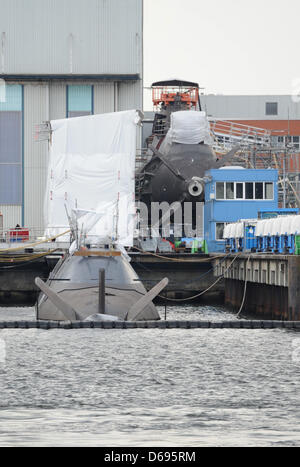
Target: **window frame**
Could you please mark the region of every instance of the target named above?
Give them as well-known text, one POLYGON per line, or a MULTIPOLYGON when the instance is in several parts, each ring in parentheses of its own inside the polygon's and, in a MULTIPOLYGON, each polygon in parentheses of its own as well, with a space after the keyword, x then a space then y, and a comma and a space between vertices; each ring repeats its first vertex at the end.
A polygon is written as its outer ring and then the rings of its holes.
POLYGON ((245 197, 244 200, 247 201, 255 201, 255 188, 254 186, 255 182, 245 182, 245 194, 244 192, 245 197), (252 185, 252 198, 247 198, 247 194, 246 185, 252 185))
POLYGON ((240 201, 245 199, 245 183, 243 182, 235 182, 235 200, 240 201), (242 185, 242 197, 237 198, 237 185, 242 185))
POLYGON ((236 198, 236 186, 235 182, 225 182, 225 199, 228 200, 235 200, 236 198), (227 198, 227 193, 230 192, 231 192, 233 196, 233 198, 227 198), (231 191, 232 187, 229 187, 229 185, 233 185, 233 191, 231 191))
POLYGON ((216 201, 221 202, 225 202, 223 201, 229 202, 246 201, 251 202, 255 201, 259 202, 274 201, 275 199, 275 192, 274 188, 275 182, 271 181, 238 181, 232 182, 224 181, 216 181, 215 184, 216 201), (226 185, 228 183, 234 183, 234 199, 227 198, 226 185), (256 194, 255 185, 257 183, 263 183, 263 198, 256 198, 256 194), (246 198, 246 184, 253 184, 253 198, 251 199, 246 198), (224 198, 217 198, 217 184, 224 184, 224 198), (266 198, 266 184, 272 184, 273 188, 273 198, 266 198), (243 198, 237 198, 237 185, 243 185, 243 198))
POLYGON ((232 222, 218 221, 216 222, 215 223, 215 241, 218 242, 225 242, 225 239, 223 238, 219 238, 218 240, 217 235, 217 226, 218 224, 222 224, 224 225, 224 229, 223 232, 224 234, 225 227, 230 224, 232 224, 232 222))
POLYGON ((226 200, 225 183, 226 182, 216 182, 215 189, 216 195, 216 199, 220 201, 222 201, 226 200), (223 196, 222 198, 218 198, 217 196, 218 190, 217 192, 218 188, 218 185, 222 185, 223 183, 223 196))
POLYGON ((224 225, 223 232, 224 234, 225 227, 229 224, 231 223, 229 222, 222 221, 219 221, 215 222, 215 241, 220 242, 222 241, 223 242, 225 241, 224 238, 218 239, 217 236, 217 225, 222 224, 224 225))
POLYGON ((79 83, 77 84, 66 84, 66 118, 74 118, 84 116, 94 115, 94 84, 79 83), (90 101, 86 100, 82 106, 78 105, 77 99, 80 101, 83 97, 80 97, 80 87, 83 92, 85 87, 90 94, 90 101), (73 93, 75 89, 75 95, 73 93), (79 94, 76 96, 76 92, 79 94))
POLYGON ((263 182, 254 182, 254 200, 262 201, 265 200, 265 183, 263 182), (257 185, 262 185, 262 197, 258 198, 256 198, 257 193, 258 189, 257 185))
POLYGON ((279 103, 277 102, 266 102, 265 105, 265 115, 270 117, 274 116, 274 117, 279 115, 279 103), (276 104, 276 113, 274 113, 270 111, 268 111, 268 106, 275 106, 276 104))
POLYGON ((264 200, 269 201, 274 201, 274 193, 275 195, 274 186, 274 182, 264 182, 264 200), (266 196, 267 188, 266 190, 266 185, 272 185, 272 198, 267 198, 266 196))
POLYGON ((288 145, 293 147, 291 148, 299 152, 300 148, 300 135, 294 135, 290 136, 283 135, 279 136, 274 136, 274 145, 277 147, 284 147, 288 145))

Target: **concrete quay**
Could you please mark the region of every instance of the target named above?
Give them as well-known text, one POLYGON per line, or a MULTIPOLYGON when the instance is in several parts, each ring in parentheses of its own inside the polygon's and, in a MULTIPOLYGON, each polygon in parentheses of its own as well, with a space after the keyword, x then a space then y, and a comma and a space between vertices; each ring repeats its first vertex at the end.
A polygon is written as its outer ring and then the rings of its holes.
POLYGON ((300 321, 300 256, 265 254, 235 254, 222 258, 212 259, 215 277, 224 276, 225 284, 225 304, 243 313, 247 313, 268 319, 272 319, 292 321, 300 321))

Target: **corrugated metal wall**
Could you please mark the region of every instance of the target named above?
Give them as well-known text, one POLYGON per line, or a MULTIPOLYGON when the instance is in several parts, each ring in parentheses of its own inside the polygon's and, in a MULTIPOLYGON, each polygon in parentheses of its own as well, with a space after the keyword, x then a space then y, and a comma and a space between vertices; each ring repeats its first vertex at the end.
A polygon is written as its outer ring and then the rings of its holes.
POLYGON ((267 120, 288 120, 289 118, 292 120, 300 120, 300 103, 294 102, 293 100, 293 96, 275 95, 263 96, 253 96, 207 95, 205 96, 200 96, 203 109, 207 112, 208 115, 214 118, 227 119, 267 120), (278 103, 278 116, 272 116, 266 115, 266 103, 278 103))
POLYGON ((105 113, 109 113, 114 111, 114 82, 106 82, 104 83, 99 83, 94 85, 94 113, 97 114, 105 113))
POLYGON ((3 34, 3 56, 2 61, 4 68, 1 73, 10 74, 112 74, 131 74, 142 73, 142 0, 75 0, 1 0, 0 34, 3 34))
POLYGON ((1 46, 0 51, 0 76, 17 75, 9 80, 23 85, 24 93, 24 110, 23 114, 24 132, 23 148, 24 162, 23 172, 24 186, 24 195, 23 206, 0 206, 4 216, 5 226, 10 227, 22 222, 22 216, 27 227, 43 229, 44 221, 43 206, 47 167, 48 143, 34 141, 35 125, 45 121, 66 118, 69 110, 69 116, 73 116, 78 111, 68 109, 68 100, 67 86, 82 85, 92 86, 93 105, 91 110, 95 113, 104 113, 135 108, 142 109, 143 99, 143 54, 142 45, 143 23, 143 0, 90 0, 86 2, 79 0, 1 0, 0 27, 1 46), (23 79, 24 75, 51 75, 51 80, 31 82, 23 79), (140 75, 140 81, 122 81, 128 75, 140 75), (72 75, 83 75, 82 81, 72 79, 72 75), (114 79, 108 80, 107 75, 116 75, 114 79), (96 75, 95 79, 90 75, 96 75))
POLYGON ((94 85, 94 113, 106 113, 116 111, 122 111, 134 109, 142 110, 143 106, 143 80, 138 81, 112 82, 98 83, 94 85))
POLYGON ((142 102, 141 81, 136 81, 138 82, 133 82, 119 83, 118 90, 118 110, 121 111, 131 109, 143 109, 142 102))
POLYGON ((17 224, 21 225, 22 223, 22 208, 21 206, 11 205, 0 205, 0 211, 3 215, 3 226, 4 230, 7 229, 15 227, 17 224))
POLYGON ((47 164, 48 142, 36 142, 34 138, 35 125, 43 122, 49 120, 49 88, 47 84, 26 84, 24 87, 24 217, 25 225, 32 228, 42 228, 44 224, 43 213, 43 209, 47 164))
POLYGON ((50 114, 49 116, 49 120, 53 120, 66 118, 66 84, 63 82, 51 82, 49 85, 49 101, 50 99, 49 110, 50 114))

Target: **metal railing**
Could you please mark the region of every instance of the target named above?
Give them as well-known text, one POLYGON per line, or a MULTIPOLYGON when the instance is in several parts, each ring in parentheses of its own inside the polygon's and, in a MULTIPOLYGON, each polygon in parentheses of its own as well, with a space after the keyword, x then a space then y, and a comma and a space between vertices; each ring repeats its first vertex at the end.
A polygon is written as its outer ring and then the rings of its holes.
MULTIPOLYGON (((271 144, 271 131, 256 127, 242 124, 226 120, 221 120, 209 118, 210 129, 215 142, 214 144, 214 148, 219 151, 231 149, 234 145, 239 144, 245 147, 249 145, 263 147, 269 147, 271 144)), ((155 123, 154 134, 162 137, 166 135, 169 129, 169 122, 162 119, 161 121, 156 121, 155 123)))
POLYGON ((33 245, 38 242, 40 245, 44 245, 48 243, 50 246, 54 244, 60 243, 64 243, 68 244, 71 243, 63 238, 56 239, 57 241, 49 239, 45 234, 45 229, 37 228, 21 228, 6 228, 0 229, 0 251, 2 249, 20 247, 24 245, 24 249, 28 245, 33 245))
POLYGON ((238 144, 242 147, 270 147, 271 143, 271 131, 230 121, 213 119, 209 118, 210 128, 215 141, 214 148, 217 152, 230 149, 234 146, 238 144))

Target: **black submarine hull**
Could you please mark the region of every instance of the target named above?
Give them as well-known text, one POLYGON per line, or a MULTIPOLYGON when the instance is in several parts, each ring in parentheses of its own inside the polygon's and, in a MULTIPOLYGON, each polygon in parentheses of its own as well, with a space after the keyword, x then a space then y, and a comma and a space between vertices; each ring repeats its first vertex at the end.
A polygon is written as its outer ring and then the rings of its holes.
POLYGON ((170 150, 167 154, 162 154, 158 152, 152 157, 151 161, 144 166, 142 172, 142 181, 140 187, 140 199, 147 204, 153 202, 166 202, 170 204, 177 202, 204 202, 204 183, 203 179, 206 171, 214 167, 218 158, 211 147, 203 143, 195 145, 172 143, 170 150))

